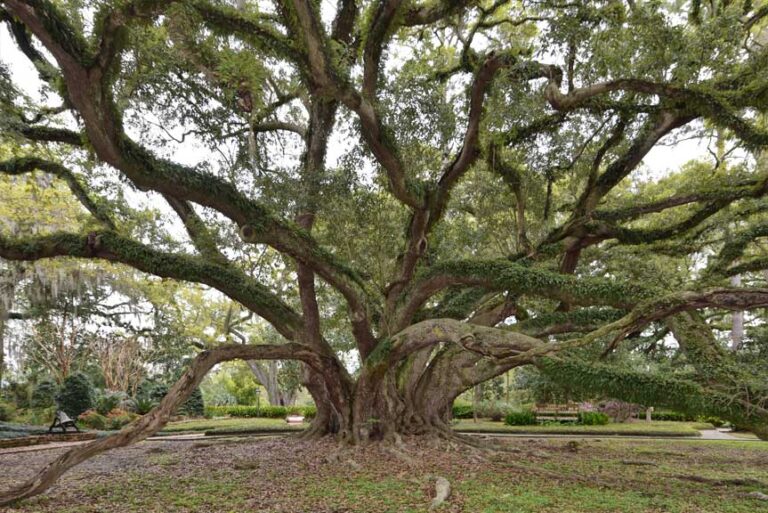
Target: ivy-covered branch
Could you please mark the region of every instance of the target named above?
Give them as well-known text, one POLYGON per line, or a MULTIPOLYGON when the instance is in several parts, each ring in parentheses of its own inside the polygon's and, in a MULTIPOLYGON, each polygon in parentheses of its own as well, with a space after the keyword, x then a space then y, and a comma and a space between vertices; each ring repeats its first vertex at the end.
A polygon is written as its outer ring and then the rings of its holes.
POLYGON ((210 231, 205 223, 195 211, 192 205, 186 201, 182 201, 170 196, 165 195, 164 198, 182 221, 189 236, 194 246, 201 255, 210 259, 215 262, 223 264, 228 264, 227 258, 221 253, 216 236, 210 231))
POLYGON ((720 275, 724 275, 728 270, 729 266, 743 255, 748 245, 759 238, 768 236, 768 225, 758 225, 741 230, 730 236, 720 251, 712 260, 704 271, 703 276, 704 279, 714 277, 720 275))
POLYGON ((716 416, 756 430, 761 437, 768 437, 765 427, 768 423, 768 411, 763 407, 735 397, 722 391, 710 389, 683 377, 664 375, 618 368, 612 365, 586 362, 571 356, 567 358, 542 358, 536 361, 536 365, 550 380, 582 393, 607 396, 641 405, 666 407, 691 414, 716 416))
POLYGON ((758 180, 745 180, 745 181, 738 185, 722 184, 718 186, 708 186, 705 190, 676 195, 660 200, 629 207, 613 209, 597 209, 592 215, 595 219, 607 221, 627 221, 636 219, 646 214, 659 212, 669 209, 694 203, 709 202, 717 200, 726 200, 730 202, 740 199, 757 196, 756 187, 758 180))
POLYGON ((417 275, 412 286, 404 292, 397 323, 407 324, 419 308, 433 295, 446 288, 459 285, 474 287, 482 287, 488 290, 510 291, 517 295, 528 295, 564 301, 576 305, 603 305, 626 309, 643 300, 651 297, 658 292, 637 285, 618 283, 605 278, 572 276, 527 266, 507 260, 462 260, 439 263, 417 275))
POLYGON ((199 257, 161 252, 110 231, 90 232, 86 235, 63 233, 24 239, 11 239, 0 236, 0 257, 8 260, 29 261, 59 257, 98 259, 122 263, 144 272, 157 276, 209 285, 242 304, 269 322, 287 339, 293 340, 303 321, 288 305, 270 290, 231 265, 224 265, 199 257))
POLYGON ((459 12, 475 3, 475 0, 440 0, 432 2, 415 2, 409 5, 403 16, 401 23, 404 26, 410 26, 429 25, 434 23, 459 12))
POLYGON ((91 78, 90 71, 74 60, 49 32, 47 26, 41 18, 47 11, 40 13, 14 1, 9 6, 60 61, 72 102, 83 118, 90 143, 100 158, 122 172, 139 188, 156 191, 183 201, 191 201, 217 210, 239 225, 242 237, 246 242, 267 244, 308 266, 339 291, 357 309, 366 302, 367 287, 359 276, 330 253, 319 246, 310 235, 288 222, 280 220, 260 204, 242 194, 231 184, 213 175, 158 158, 124 134, 109 91, 101 81, 101 74, 91 78))
POLYGON ((96 203, 88 194, 78 179, 71 170, 58 163, 32 157, 24 157, 0 162, 0 173, 11 175, 18 175, 31 172, 38 170, 51 174, 60 178, 66 182, 72 193, 80 202, 94 217, 108 228, 114 231, 115 227, 114 222, 102 206, 96 203))

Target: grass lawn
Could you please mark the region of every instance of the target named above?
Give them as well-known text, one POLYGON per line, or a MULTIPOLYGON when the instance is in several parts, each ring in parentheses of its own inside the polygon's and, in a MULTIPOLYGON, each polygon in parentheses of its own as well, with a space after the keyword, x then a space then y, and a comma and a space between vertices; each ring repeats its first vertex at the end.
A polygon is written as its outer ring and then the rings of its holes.
MULTIPOLYGON (((560 425, 542 426, 508 426, 500 422, 481 420, 476 423, 471 420, 460 420, 454 426, 455 431, 468 432, 516 433, 579 435, 577 434, 596 435, 678 436, 699 436, 699 429, 712 429, 711 425, 706 423, 655 421, 650 423, 642 422, 623 424, 611 424, 603 426, 560 425)), ((221 418, 219 419, 201 419, 169 423, 160 434, 176 434, 182 432, 207 432, 213 434, 235 433, 239 432, 301 430, 309 425, 289 425, 282 419, 248 418, 221 418)))
POLYGON ((700 436, 699 429, 713 429, 712 424, 692 422, 674 422, 666 421, 640 422, 613 424, 593 426, 571 425, 509 426, 501 422, 494 422, 487 420, 480 420, 476 423, 472 420, 467 419, 458 421, 454 426, 454 430, 464 432, 522 433, 541 434, 558 434, 569 435, 587 434, 606 435, 665 436, 700 436))
MULTIPOLYGON (((642 440, 600 439, 571 442, 561 439, 515 439, 505 442, 508 451, 491 453, 412 440, 405 441, 409 462, 376 444, 342 449, 329 441, 310 442, 297 440, 248 438, 239 440, 194 442, 146 442, 100 456, 71 471, 55 489, 8 510, 17 513, 92 513, 108 511, 151 513, 231 512, 256 511, 263 513, 419 513, 427 511, 434 488, 435 475, 449 479, 453 493, 437 513, 768 513, 768 503, 748 495, 758 491, 768 494, 768 443, 683 440, 642 440)), ((62 451, 52 450, 32 453, 0 455, 0 468, 4 470, 2 486, 19 481, 62 451)))
POLYGON ((168 423, 160 434, 175 434, 183 432, 227 432, 231 431, 235 432, 240 431, 274 431, 295 430, 300 431, 310 425, 306 423, 299 425, 290 425, 283 419, 257 418, 215 418, 213 419, 198 419, 175 422, 168 423))

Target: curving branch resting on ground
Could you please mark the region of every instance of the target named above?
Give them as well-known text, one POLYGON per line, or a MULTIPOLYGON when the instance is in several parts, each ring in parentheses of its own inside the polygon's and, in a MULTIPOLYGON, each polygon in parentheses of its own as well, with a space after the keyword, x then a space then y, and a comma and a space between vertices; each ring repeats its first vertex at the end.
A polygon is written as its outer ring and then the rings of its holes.
POLYGON ((159 431, 168 421, 175 411, 190 395, 213 366, 221 362, 238 359, 249 360, 272 359, 297 359, 314 366, 318 365, 318 356, 301 344, 290 343, 283 345, 228 345, 201 352, 157 406, 146 414, 116 433, 81 446, 74 447, 48 464, 33 477, 19 487, 0 493, 0 506, 8 505, 19 500, 37 495, 49 488, 63 473, 82 462, 100 453, 141 441, 159 431))

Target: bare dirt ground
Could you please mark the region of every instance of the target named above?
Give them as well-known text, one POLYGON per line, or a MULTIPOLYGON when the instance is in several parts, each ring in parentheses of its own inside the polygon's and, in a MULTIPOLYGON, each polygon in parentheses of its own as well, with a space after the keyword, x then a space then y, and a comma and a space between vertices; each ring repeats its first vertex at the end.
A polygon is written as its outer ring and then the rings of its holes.
MULTIPOLYGON (((479 451, 460 445, 407 441, 401 451, 376 445, 342 449, 330 441, 308 442, 282 438, 262 439, 251 438, 208 441, 150 441, 101 455, 72 470, 47 494, 2 511, 17 512, 248 512, 278 513, 427 512, 438 476, 451 482, 451 497, 436 511, 451 512, 544 512, 575 513, 599 511, 661 513, 747 513, 768 512, 768 502, 758 498, 759 493, 768 493, 768 444, 758 442, 525 439, 504 440, 505 451, 479 451)), ((66 449, 0 455, 0 487, 4 488, 22 481, 66 449)))

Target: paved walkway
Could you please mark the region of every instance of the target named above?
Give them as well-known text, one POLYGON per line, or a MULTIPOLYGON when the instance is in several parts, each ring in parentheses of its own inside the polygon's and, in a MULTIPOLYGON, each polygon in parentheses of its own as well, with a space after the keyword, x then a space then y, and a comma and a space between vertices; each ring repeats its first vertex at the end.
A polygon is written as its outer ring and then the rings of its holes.
POLYGON ((739 440, 737 441, 751 440, 748 438, 742 438, 731 435, 730 432, 721 430, 714 429, 712 430, 700 430, 701 435, 701 439, 708 440, 739 440))
MULTIPOLYGON (((492 433, 470 432, 461 433, 476 436, 486 436, 498 438, 532 438, 593 439, 598 438, 644 440, 697 440, 760 441, 756 439, 735 437, 727 431, 713 429, 711 430, 700 430, 701 437, 688 436, 674 437, 633 436, 591 434, 579 435, 535 433, 492 433)), ((189 441, 214 440, 228 438, 259 437, 269 437, 280 436, 286 433, 245 433, 238 435, 231 434, 207 436, 203 433, 187 433, 175 435, 166 435, 151 437, 146 440, 151 441, 189 441)), ((86 443, 91 440, 86 441, 59 442, 22 447, 0 449, 0 455, 74 447, 86 443)))
POLYGON ((54 442, 46 444, 40 444, 29 446, 4 448, 0 449, 0 455, 48 450, 62 448, 67 448, 84 444, 93 440, 82 440, 84 441, 62 442, 54 442))

